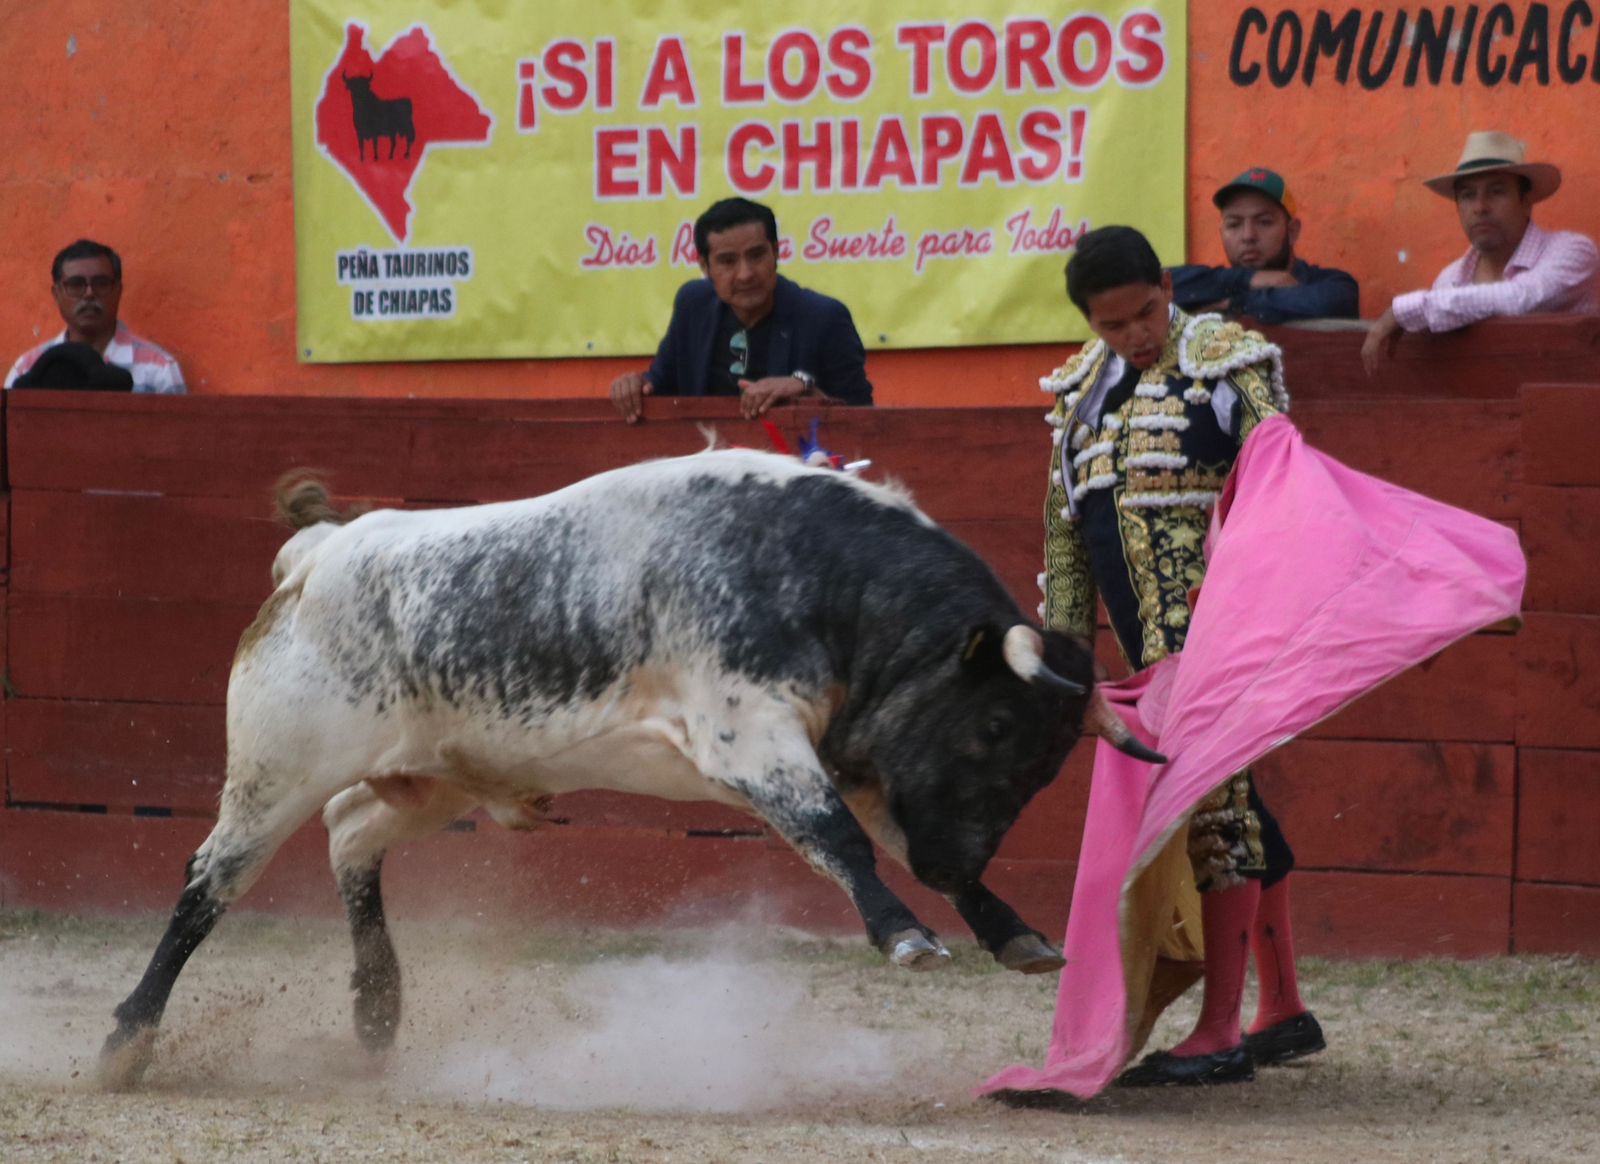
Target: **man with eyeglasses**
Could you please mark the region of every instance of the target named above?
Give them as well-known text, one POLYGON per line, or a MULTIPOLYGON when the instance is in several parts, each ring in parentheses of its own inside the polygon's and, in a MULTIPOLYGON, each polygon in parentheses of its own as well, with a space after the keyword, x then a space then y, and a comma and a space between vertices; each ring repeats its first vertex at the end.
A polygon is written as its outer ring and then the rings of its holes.
POLYGON ((715 202, 695 223, 695 244, 704 278, 685 284, 678 292, 667 332, 648 371, 620 375, 611 386, 612 403, 629 424, 642 420, 646 395, 740 396, 743 416, 760 417, 776 404, 806 396, 819 396, 850 404, 871 405, 873 389, 865 374, 865 350, 847 307, 840 301, 801 287, 778 274, 778 229, 770 208, 740 197, 715 202))
POLYGON ((52 265, 52 294, 66 330, 26 352, 14 363, 4 383, 8 389, 35 365, 45 352, 61 343, 83 344, 99 352, 107 364, 125 369, 132 375, 134 392, 158 394, 184 394, 187 390, 178 362, 162 348, 136 335, 118 319, 122 282, 121 258, 108 246, 82 238, 57 253, 52 265))

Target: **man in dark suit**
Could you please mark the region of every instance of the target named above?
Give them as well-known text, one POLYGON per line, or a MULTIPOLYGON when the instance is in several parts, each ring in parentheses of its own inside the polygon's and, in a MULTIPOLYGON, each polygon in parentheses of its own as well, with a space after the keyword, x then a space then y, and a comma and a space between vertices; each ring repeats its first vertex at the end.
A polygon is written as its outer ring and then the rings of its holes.
POLYGON ((630 424, 641 419, 647 395, 738 395, 744 416, 757 417, 778 403, 806 396, 823 396, 846 404, 872 404, 872 387, 865 374, 865 350, 847 307, 837 300, 806 289, 778 275, 778 230, 772 210, 742 197, 716 202, 695 221, 695 246, 705 278, 686 283, 677 294, 670 323, 649 370, 618 376, 611 388, 612 403, 630 424))

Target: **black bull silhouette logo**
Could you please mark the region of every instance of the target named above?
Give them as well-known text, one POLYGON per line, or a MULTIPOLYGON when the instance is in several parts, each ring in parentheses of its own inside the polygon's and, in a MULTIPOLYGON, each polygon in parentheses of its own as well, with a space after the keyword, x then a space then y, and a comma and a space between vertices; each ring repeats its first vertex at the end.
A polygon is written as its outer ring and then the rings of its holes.
POLYGON ((365 144, 370 140, 373 144, 374 160, 378 160, 379 139, 388 138, 390 145, 389 159, 394 159, 397 137, 406 140, 405 158, 410 158, 416 134, 410 98, 383 99, 372 92, 372 74, 351 76, 341 70, 341 78, 351 96, 354 125, 358 140, 358 159, 364 161, 365 144))

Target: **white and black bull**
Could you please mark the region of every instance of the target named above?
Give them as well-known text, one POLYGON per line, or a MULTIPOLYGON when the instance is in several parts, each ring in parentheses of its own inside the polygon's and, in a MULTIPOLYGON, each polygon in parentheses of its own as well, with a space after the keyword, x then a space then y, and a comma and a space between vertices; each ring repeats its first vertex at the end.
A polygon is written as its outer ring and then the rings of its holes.
POLYGON ((188 863, 186 887, 141 982, 122 1004, 102 1055, 103 1078, 113 1086, 136 1082, 149 1060, 156 1030, 182 965, 283 842, 320 808, 329 831, 331 860, 354 934, 357 1032, 374 1052, 391 1045, 400 1013, 400 973, 381 905, 380 864, 391 845, 438 829, 481 804, 504 825, 532 824, 545 797, 581 789, 610 789, 729 804, 756 814, 853 898, 872 942, 897 964, 926 969, 948 957, 943 945, 878 878, 870 837, 953 903, 980 943, 1007 967, 1032 972, 1059 968, 1060 954, 979 880, 1023 805, 1052 779, 1086 724, 1131 747, 1125 728, 1092 696, 1092 659, 1083 641, 1034 629, 984 563, 894 491, 773 455, 727 449, 613 470, 538 499, 449 510, 370 512, 346 523, 314 480, 280 488, 280 509, 298 530, 273 563, 276 588, 239 644, 227 696, 227 773, 216 826, 188 863))

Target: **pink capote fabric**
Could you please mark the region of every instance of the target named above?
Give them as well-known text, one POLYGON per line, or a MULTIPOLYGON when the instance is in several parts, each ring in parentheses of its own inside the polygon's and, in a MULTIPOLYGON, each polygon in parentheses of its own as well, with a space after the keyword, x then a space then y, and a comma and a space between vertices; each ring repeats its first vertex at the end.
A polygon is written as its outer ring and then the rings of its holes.
POLYGON ((1517 615, 1527 568, 1515 534, 1498 524, 1347 468, 1308 446, 1286 417, 1262 422, 1245 442, 1210 526, 1207 573, 1182 653, 1104 690, 1135 732, 1170 758, 1161 767, 1139 763, 1099 742, 1069 922, 1051 1046, 1043 1069, 1014 1065, 981 1085, 980 1094, 1009 1089, 1057 1089, 1087 1098, 1101 1091, 1136 1051, 1143 999, 1130 999, 1123 943, 1139 928, 1128 915, 1132 885, 1204 797, 1224 779, 1380 684, 1477 629, 1517 615))

